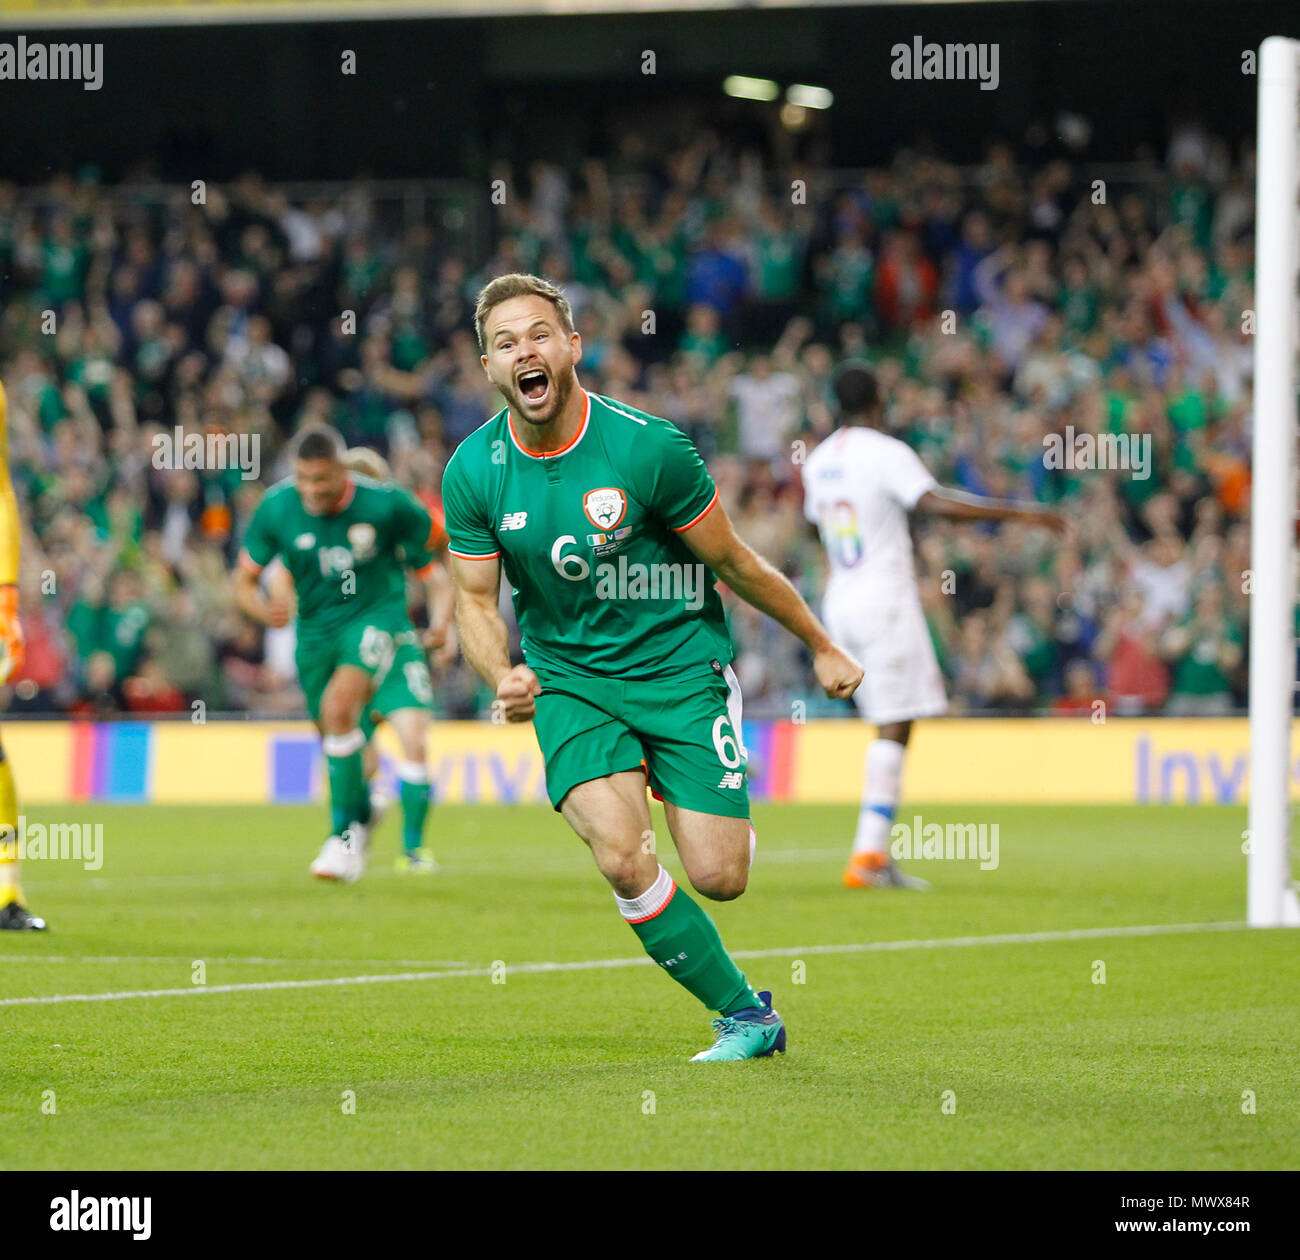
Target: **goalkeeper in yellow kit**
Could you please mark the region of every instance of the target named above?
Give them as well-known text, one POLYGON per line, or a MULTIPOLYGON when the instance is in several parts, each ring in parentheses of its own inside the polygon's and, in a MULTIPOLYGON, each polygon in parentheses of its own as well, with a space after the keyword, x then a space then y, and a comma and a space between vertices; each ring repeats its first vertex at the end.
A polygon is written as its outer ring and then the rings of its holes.
MULTIPOLYGON (((23 658, 23 641, 18 610, 20 527, 16 498, 9 474, 6 398, 0 383, 0 684, 4 683, 21 665, 23 658)), ((19 882, 17 802, 11 765, 0 746, 0 930, 45 930, 46 922, 26 909, 19 882)))

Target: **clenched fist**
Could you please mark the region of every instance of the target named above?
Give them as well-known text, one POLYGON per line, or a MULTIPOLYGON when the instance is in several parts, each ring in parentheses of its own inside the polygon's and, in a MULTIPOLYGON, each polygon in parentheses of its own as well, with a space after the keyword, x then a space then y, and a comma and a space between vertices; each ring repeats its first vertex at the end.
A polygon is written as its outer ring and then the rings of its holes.
POLYGON ((504 675, 498 685, 496 710, 501 713, 507 722, 523 722, 532 720, 535 714, 535 697, 542 689, 534 672, 525 665, 517 665, 504 675))
POLYGON ((816 678, 830 698, 848 699, 855 692, 863 677, 863 668, 855 659, 838 647, 833 644, 814 655, 813 665, 816 678))

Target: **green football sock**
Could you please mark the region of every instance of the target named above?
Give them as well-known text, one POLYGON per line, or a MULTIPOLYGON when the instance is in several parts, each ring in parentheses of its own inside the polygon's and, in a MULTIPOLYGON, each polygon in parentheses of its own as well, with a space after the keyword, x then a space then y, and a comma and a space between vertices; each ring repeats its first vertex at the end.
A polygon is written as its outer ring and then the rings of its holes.
POLYGON ((424 827, 431 803, 431 795, 428 768, 419 762, 400 761, 396 767, 400 786, 400 797, 403 814, 403 847, 408 854, 422 847, 424 827))
POLYGON ((331 803, 331 821, 333 834, 341 836, 354 823, 367 824, 370 816, 369 799, 364 775, 361 752, 365 739, 358 729, 345 735, 326 735, 322 742, 326 757, 331 803))
POLYGON ((726 952, 716 928, 706 912, 677 886, 668 872, 660 866, 659 875, 652 887, 637 898, 626 900, 616 896, 620 911, 639 938, 648 955, 708 1008, 725 1014, 762 1004, 754 990, 726 952))

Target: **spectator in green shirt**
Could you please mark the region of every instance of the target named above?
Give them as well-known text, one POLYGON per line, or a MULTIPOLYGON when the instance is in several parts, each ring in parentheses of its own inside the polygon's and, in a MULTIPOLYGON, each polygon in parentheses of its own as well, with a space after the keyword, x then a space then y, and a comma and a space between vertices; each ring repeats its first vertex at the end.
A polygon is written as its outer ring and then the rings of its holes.
POLYGON ((678 345, 678 351, 697 360, 700 366, 706 369, 711 368, 728 350, 728 342, 721 330, 721 317, 716 309, 704 303, 695 303, 688 309, 686 330, 678 345))
POLYGON ((1096 324, 1099 305, 1099 294, 1096 286, 1089 279, 1089 272, 1083 259, 1075 254, 1065 261, 1063 269, 1063 281, 1058 297, 1059 306, 1068 339, 1075 342, 1092 331, 1096 324))
POLYGON ((148 605, 143 601, 140 581, 137 575, 128 571, 120 571, 110 580, 109 599, 104 618, 105 648, 114 659, 117 679, 123 680, 135 672, 143 649, 145 637, 153 618, 148 605))
POLYGON ((1173 716, 1227 715, 1233 708, 1237 675, 1243 659, 1243 636, 1240 628, 1225 614, 1222 590, 1217 584, 1204 584, 1197 594, 1192 613, 1161 636, 1160 651, 1175 672, 1166 712, 1173 716))
POLYGON ((59 216, 54 219, 42 244, 42 276, 41 285, 43 298, 52 307, 57 309, 69 302, 82 298, 88 251, 74 237, 70 223, 65 217, 59 216))

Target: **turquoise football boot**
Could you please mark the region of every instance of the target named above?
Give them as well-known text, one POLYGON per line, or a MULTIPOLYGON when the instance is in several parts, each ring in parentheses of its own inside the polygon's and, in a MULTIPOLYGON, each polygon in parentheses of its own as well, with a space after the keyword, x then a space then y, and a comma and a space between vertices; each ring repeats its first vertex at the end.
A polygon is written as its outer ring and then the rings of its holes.
POLYGON ((772 1056, 776 1052, 784 1053, 786 1049, 786 1030, 780 1017, 772 1007, 770 991, 761 991, 758 995, 764 1006, 748 1008, 713 1021, 713 1027, 717 1032, 717 1038, 712 1046, 692 1057, 691 1062, 729 1061, 772 1056))

